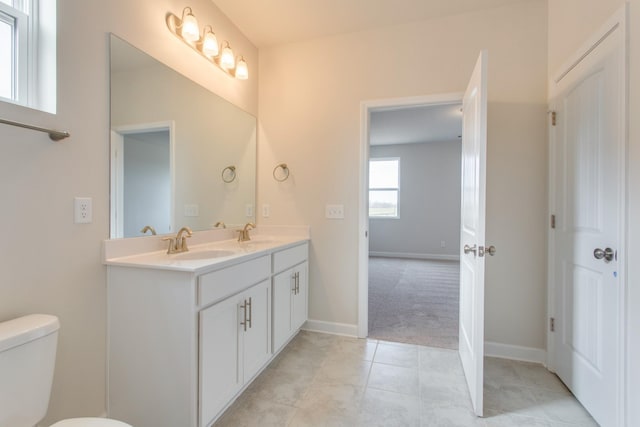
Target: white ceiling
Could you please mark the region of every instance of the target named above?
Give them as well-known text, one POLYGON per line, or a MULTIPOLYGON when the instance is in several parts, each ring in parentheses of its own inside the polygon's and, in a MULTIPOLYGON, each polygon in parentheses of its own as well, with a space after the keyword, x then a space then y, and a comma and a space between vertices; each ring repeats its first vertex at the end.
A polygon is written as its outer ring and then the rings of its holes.
POLYGON ((375 111, 371 113, 370 126, 370 145, 382 145, 452 141, 458 140, 462 130, 462 116, 460 104, 443 105, 397 108, 375 111))
POLYGON ((419 21, 491 8, 528 0, 267 0, 212 0, 258 48, 327 36, 419 21))

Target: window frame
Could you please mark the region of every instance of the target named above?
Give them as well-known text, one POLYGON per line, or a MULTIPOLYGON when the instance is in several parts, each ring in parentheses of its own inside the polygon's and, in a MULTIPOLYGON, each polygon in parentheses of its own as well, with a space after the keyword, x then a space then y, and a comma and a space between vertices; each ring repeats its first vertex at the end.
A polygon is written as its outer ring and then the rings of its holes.
POLYGON ((369 165, 368 182, 368 218, 377 220, 380 219, 400 219, 401 180, 401 158, 397 155, 392 157, 370 157, 368 167, 369 165), (385 161, 397 161, 397 171, 398 175, 397 183, 397 187, 372 187, 370 177, 371 163, 376 161, 380 162, 385 161), (396 216, 378 215, 371 215, 371 208, 370 203, 372 191, 381 191, 396 192, 396 216))
POLYGON ((0 101, 40 109, 38 95, 38 74, 39 42, 38 0, 14 0, 12 6, 0 1, 0 19, 12 26, 13 30, 11 83, 12 87, 10 98, 0 96, 0 101))

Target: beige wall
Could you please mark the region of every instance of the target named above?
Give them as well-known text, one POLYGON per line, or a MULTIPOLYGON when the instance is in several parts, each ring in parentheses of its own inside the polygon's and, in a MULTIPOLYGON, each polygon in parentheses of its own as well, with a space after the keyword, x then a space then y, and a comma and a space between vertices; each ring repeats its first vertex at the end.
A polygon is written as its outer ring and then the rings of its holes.
POLYGON ((259 140, 258 200, 271 205, 271 217, 261 222, 269 224, 310 224, 312 232, 311 262, 310 317, 317 320, 355 325, 357 321, 357 229, 360 102, 364 100, 464 91, 480 49, 489 49, 489 128, 487 194, 487 242, 497 246, 499 255, 487 262, 487 283, 486 338, 491 341, 537 348, 545 348, 546 276, 546 127, 547 27, 546 1, 524 2, 492 10, 268 48, 260 51, 259 140), (287 162, 293 175, 289 181, 278 185, 271 177, 272 167, 279 162, 287 162), (324 220, 324 205, 335 203, 345 204, 345 220, 324 220), (516 249, 522 247, 522 241, 527 243, 526 253, 516 249))
MULTIPOLYGON (((637 332, 640 328, 640 251, 637 247, 640 243, 640 180, 640 122, 636 119, 640 114, 640 29, 637 24, 640 23, 640 0, 630 0, 630 22, 629 117, 628 168, 628 229, 627 252, 628 257, 627 282, 628 289, 627 310, 629 315, 628 330, 628 372, 626 377, 629 390, 628 401, 629 416, 628 425, 640 425, 640 408, 637 404, 640 400, 640 366, 637 362, 640 358, 640 337, 637 332)), ((549 61, 551 76, 555 74, 561 64, 570 55, 616 11, 625 4, 625 0, 567 0, 567 1, 549 1, 549 61)))
POLYGON ((194 0, 189 3, 202 23, 212 23, 218 35, 229 39, 233 47, 246 57, 253 77, 246 82, 234 81, 174 38, 165 27, 165 14, 170 11, 179 14, 186 3, 172 0, 106 1, 58 0, 58 114, 54 116, 6 104, 0 103, 0 117, 39 125, 70 130, 72 138, 53 144, 46 135, 0 124, 0 193, 3 208, 0 212, 0 222, 4 224, 0 249, 0 321, 35 312, 51 313, 60 317, 61 329, 52 398, 46 424, 64 417, 102 414, 105 410, 106 271, 101 262, 101 240, 109 236, 109 93, 108 32, 113 31, 255 115, 257 111, 257 51, 213 5, 210 0, 194 0), (73 196, 93 197, 93 224, 73 225, 73 196))

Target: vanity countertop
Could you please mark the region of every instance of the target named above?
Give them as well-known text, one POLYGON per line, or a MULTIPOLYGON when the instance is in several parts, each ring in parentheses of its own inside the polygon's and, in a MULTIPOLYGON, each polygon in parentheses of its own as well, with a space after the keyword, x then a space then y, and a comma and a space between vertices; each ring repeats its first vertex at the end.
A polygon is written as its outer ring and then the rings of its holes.
POLYGON ((105 265, 158 269, 199 273, 203 273, 221 268, 297 245, 308 240, 308 238, 299 236, 260 236, 245 242, 239 242, 235 239, 219 241, 190 246, 188 252, 173 254, 167 254, 165 250, 132 255, 121 257, 105 259, 105 265))

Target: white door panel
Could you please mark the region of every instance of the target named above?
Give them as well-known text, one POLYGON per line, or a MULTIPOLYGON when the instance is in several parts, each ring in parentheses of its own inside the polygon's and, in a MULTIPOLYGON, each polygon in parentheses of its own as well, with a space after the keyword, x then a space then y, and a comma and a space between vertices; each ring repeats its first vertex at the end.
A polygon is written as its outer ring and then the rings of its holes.
POLYGON ((621 199, 623 195, 621 158, 624 148, 624 53, 623 32, 619 27, 611 32, 555 85, 556 126, 552 129, 555 163, 554 184, 556 215, 556 230, 553 237, 553 278, 555 285, 555 315, 554 358, 556 372, 601 426, 620 426, 619 395, 619 381, 621 332, 619 318, 622 298, 617 251, 621 249, 621 199), (608 248, 613 251, 611 260, 597 259, 593 250, 608 248))
POLYGON ((483 416, 483 370, 484 348, 484 256, 485 234, 485 192, 487 108, 487 51, 482 51, 478 60, 463 99, 462 171, 461 217, 460 290, 460 307, 459 352, 475 413, 479 416, 483 416))

